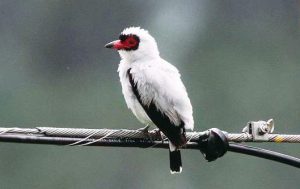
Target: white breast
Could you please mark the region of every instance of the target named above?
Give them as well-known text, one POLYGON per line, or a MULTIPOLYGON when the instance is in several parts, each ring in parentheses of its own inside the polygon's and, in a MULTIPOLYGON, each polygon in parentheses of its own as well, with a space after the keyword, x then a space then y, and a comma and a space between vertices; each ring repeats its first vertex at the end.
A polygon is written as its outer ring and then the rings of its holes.
POLYGON ((118 70, 121 84, 122 88, 122 92, 125 99, 126 103, 128 107, 133 113, 140 122, 146 125, 153 125, 153 123, 146 113, 143 108, 138 101, 132 90, 132 88, 127 75, 127 71, 132 67, 131 64, 128 63, 123 60, 121 60, 118 70))
POLYGON ((148 61, 128 63, 123 60, 121 61, 118 69, 124 97, 127 105, 132 111, 139 121, 140 121, 144 124, 153 124, 151 120, 147 115, 135 96, 132 90, 127 74, 128 69, 130 69, 135 81, 137 81, 140 94, 143 104, 148 104, 153 101, 158 109, 159 110, 169 117, 170 120, 176 125, 180 125, 181 119, 185 124, 185 128, 192 130, 194 126, 192 107, 185 88, 180 78, 180 75, 177 69, 172 65, 162 59, 159 59, 148 61))

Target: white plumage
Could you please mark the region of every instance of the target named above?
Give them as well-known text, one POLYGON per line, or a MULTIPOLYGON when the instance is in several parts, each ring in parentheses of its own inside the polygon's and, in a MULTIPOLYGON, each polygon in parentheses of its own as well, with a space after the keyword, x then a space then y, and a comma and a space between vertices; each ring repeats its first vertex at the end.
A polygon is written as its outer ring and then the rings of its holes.
POLYGON ((118 70, 123 94, 127 105, 140 122, 146 125, 155 125, 170 139, 170 163, 171 173, 176 173, 181 172, 182 163, 179 148, 186 143, 185 130, 193 130, 194 124, 192 106, 185 87, 182 83, 178 69, 160 57, 155 39, 145 30, 138 27, 131 27, 126 29, 120 34, 120 39, 108 44, 104 47, 117 49, 121 57, 121 59, 118 70))
POLYGON ((180 75, 176 67, 175 67, 160 57, 156 43, 153 37, 145 30, 135 27, 131 27, 124 30, 121 34, 134 34, 140 37, 140 43, 138 51, 118 51, 122 59, 118 69, 123 94, 127 105, 132 111, 139 121, 140 121, 144 124, 153 124, 151 120, 146 113, 131 90, 131 86, 127 77, 127 70, 130 69, 138 84, 140 90, 140 94, 144 103, 147 104, 153 100, 160 111, 166 114, 175 125, 180 125, 180 119, 185 123, 184 127, 188 130, 193 130, 194 126, 192 106, 185 88, 181 80, 180 75))

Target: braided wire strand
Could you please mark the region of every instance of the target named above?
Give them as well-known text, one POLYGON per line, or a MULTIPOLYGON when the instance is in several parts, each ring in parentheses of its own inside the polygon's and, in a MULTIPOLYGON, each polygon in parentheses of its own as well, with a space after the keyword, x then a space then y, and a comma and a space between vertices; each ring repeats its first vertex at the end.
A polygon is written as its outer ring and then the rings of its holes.
MULTIPOLYGON (((97 139, 101 140, 102 137, 109 138, 119 138, 140 139, 165 140, 166 136, 164 135, 156 129, 148 131, 137 130, 121 129, 95 129, 73 128, 63 128, 47 127, 25 128, 8 128, 0 127, 0 136, 5 134, 16 135, 34 135, 42 137, 44 136, 51 137, 67 137, 72 138, 97 139)), ((300 143, 300 135, 278 134, 268 134, 265 141, 254 141, 253 136, 248 133, 230 133, 224 132, 229 142, 266 142, 289 143, 300 143)), ((198 140, 199 136, 204 135, 207 131, 202 132, 188 132, 186 133, 188 141, 193 142, 198 140)))

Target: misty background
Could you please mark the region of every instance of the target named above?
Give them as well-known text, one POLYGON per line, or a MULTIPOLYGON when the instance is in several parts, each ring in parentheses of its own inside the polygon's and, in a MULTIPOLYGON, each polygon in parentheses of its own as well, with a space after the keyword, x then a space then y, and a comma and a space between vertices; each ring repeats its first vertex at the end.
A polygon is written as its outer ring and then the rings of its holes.
MULTIPOLYGON (((195 131, 201 131, 215 127, 230 132, 240 132, 248 121, 274 118, 276 133, 300 134, 300 106, 300 2, 295 0, 211 1, 207 0, 167 1, 148 1, 126 0, 121 1, 37 0, 0 0, 0 127, 35 127, 39 126, 60 127, 105 128, 123 128, 134 129, 143 127, 127 108, 122 95, 117 70, 120 59, 118 53, 103 47, 106 43, 116 39, 121 31, 127 26, 140 26, 148 30, 157 41, 162 57, 176 66, 180 71, 194 109, 195 131)), ((262 159, 229 152, 223 157, 214 162, 207 163, 199 151, 183 150, 183 173, 175 176, 170 174, 169 169, 168 151, 160 149, 115 148, 103 147, 65 147, 37 145, 0 143, 0 185, 2 189, 11 188, 78 189, 89 188, 241 188, 247 189, 260 188, 299 188, 299 170, 293 167, 262 159)), ((299 144, 285 144, 266 143, 254 145, 300 157, 299 144)))

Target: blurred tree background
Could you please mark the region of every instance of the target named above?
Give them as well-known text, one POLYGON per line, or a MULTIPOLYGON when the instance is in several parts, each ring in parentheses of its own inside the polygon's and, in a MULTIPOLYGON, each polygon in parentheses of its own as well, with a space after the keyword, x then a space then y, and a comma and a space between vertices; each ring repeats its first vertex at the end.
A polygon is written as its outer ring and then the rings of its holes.
MULTIPOLYGON (((239 132, 249 120, 275 118, 275 131, 282 133, 300 133, 300 61, 300 2, 295 0, 211 1, 207 0, 167 1, 150 1, 125 0, 121 1, 39 0, 0 0, 0 126, 5 127, 27 127, 44 126, 98 128, 138 128, 143 127, 127 108, 122 95, 117 72, 119 56, 116 52, 103 48, 105 43, 115 39, 124 28, 130 26, 140 26, 148 30, 157 40, 162 57, 174 64, 180 70, 194 108, 195 127, 197 131, 215 127, 231 132, 239 132)), ((0 188, 70 188, 74 189, 91 188, 238 188, 299 188, 299 170, 282 164, 247 156, 229 153, 215 162, 207 163, 199 152, 183 150, 183 174, 174 176, 169 173, 168 154, 167 150, 83 147, 64 147, 0 143, 0 188)), ((298 144, 256 144, 263 147, 300 157, 300 149, 298 144)))

